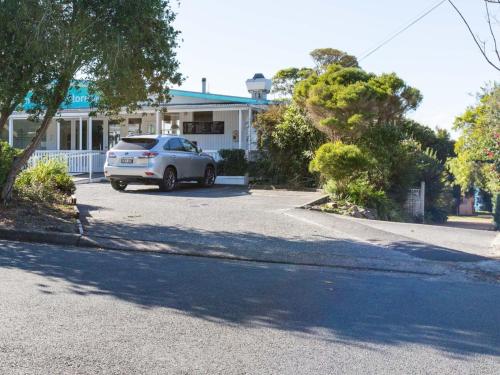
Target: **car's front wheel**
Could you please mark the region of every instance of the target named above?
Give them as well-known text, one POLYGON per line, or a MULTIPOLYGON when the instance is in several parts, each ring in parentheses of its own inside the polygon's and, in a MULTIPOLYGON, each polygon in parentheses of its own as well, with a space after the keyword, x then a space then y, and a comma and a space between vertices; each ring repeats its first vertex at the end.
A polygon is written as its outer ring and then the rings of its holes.
POLYGON ((177 177, 175 169, 171 167, 167 167, 164 173, 163 179, 159 185, 159 190, 165 192, 169 192, 175 189, 177 182, 177 177))
POLYGON ((124 181, 116 180, 111 180, 111 185, 114 190, 120 191, 124 191, 126 188, 128 184, 124 181))
POLYGON ((203 186, 207 187, 211 187, 214 185, 216 178, 215 168, 212 166, 208 166, 205 171, 205 173, 203 181, 203 186))

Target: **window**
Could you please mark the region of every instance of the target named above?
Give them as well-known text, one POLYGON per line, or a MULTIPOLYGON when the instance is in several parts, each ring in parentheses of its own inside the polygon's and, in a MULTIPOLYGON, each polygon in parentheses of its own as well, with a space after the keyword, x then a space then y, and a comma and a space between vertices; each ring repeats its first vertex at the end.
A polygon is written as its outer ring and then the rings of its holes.
POLYGON ((178 138, 173 138, 169 140, 168 140, 164 147, 165 150, 174 151, 184 151, 184 148, 182 143, 180 139, 178 138))
POLYGON ((141 129, 142 119, 140 118, 129 118, 128 121, 128 135, 140 135, 141 133, 141 129))
POLYGON ((182 139, 182 143, 183 145, 184 151, 189 152, 197 152, 197 150, 196 146, 192 144, 192 143, 185 139, 182 139))
MULTIPOLYGON (((16 148, 23 149, 28 146, 31 141, 32 140, 41 124, 41 122, 36 122, 30 121, 26 119, 13 119, 13 142, 14 142, 13 146, 16 148)), ((43 150, 46 149, 46 134, 44 134, 42 138, 41 146, 38 148, 43 150)))
POLYGON ((92 123, 92 132, 91 136, 92 140, 92 150, 103 150, 103 121, 101 120, 93 120, 92 123))
POLYGON ((117 150, 151 150, 158 142, 158 140, 153 138, 124 138, 112 149, 117 150))
POLYGON ((213 122, 213 112, 211 111, 205 111, 201 112, 193 112, 193 122, 213 122))
POLYGON ((108 124, 108 148, 110 149, 116 145, 117 145, 121 138, 121 126, 122 126, 120 122, 116 120, 110 120, 108 124))
POLYGON ((224 134, 224 121, 216 121, 214 122, 183 122, 183 134, 224 134))
POLYGON ((62 150, 70 150, 72 149, 71 144, 71 121, 67 120, 63 120, 61 119, 59 120, 58 121, 59 125, 60 139, 60 145, 59 149, 62 150))

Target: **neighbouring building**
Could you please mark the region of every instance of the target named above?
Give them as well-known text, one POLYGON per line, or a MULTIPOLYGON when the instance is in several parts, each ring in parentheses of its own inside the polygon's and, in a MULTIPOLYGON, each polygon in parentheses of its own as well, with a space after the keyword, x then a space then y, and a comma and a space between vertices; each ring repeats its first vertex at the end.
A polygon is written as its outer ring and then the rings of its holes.
MULTIPOLYGON (((89 116, 92 110, 88 101, 88 91, 84 84, 70 89, 71 103, 63 107, 53 120, 37 152, 38 155, 79 153, 84 150, 92 150, 100 153, 101 157, 95 160, 95 170, 102 169, 105 151, 111 148, 123 137, 142 134, 176 134, 181 135, 194 142, 206 152, 215 154, 221 149, 243 149, 248 151, 255 150, 257 146, 256 132, 252 125, 256 113, 265 110, 271 102, 267 98, 272 83, 261 74, 256 74, 253 78, 246 81, 250 97, 244 97, 215 94, 207 92, 206 78, 202 80, 202 88, 200 92, 177 90, 170 90, 171 100, 160 108, 144 107, 132 114, 124 112, 115 118, 100 116, 89 116)), ((28 120, 28 112, 16 112, 9 118, 8 127, 0 136, 16 148, 26 148, 40 124, 28 120)))

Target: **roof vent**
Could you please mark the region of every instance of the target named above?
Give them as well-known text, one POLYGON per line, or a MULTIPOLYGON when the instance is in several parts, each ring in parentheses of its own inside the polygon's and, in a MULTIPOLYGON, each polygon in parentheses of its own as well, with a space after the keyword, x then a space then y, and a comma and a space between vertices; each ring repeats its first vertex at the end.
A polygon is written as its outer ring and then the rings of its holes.
POLYGON ((270 79, 266 79, 262 73, 255 73, 252 79, 248 79, 246 82, 247 89, 251 95, 253 99, 262 100, 267 100, 267 94, 269 94, 271 90, 272 85, 272 81, 270 79))

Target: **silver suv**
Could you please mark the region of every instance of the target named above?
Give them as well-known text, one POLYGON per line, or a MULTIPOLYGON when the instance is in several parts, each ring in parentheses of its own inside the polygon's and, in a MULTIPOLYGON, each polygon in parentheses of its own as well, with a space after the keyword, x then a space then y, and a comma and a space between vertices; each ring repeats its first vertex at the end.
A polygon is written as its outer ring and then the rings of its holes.
POLYGON ((174 190, 178 181, 196 181, 209 188, 215 183, 216 175, 216 162, 210 155, 205 154, 192 143, 184 138, 176 136, 131 136, 122 139, 118 144, 108 151, 104 168, 105 175, 110 181, 113 188, 122 192, 130 182, 135 182, 158 185, 161 191, 170 191, 174 190))

